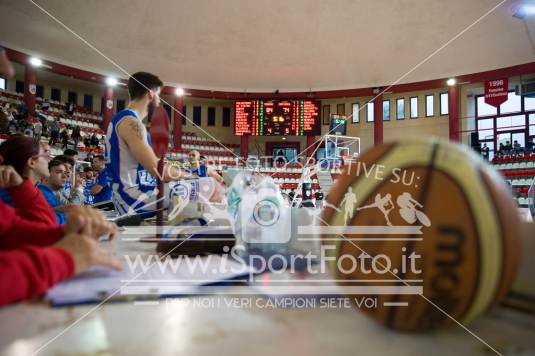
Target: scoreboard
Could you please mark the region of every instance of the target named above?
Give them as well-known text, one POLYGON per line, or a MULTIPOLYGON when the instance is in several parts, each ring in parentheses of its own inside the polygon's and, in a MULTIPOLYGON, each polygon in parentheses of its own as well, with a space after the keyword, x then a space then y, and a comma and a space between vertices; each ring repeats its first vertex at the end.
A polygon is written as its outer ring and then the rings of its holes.
POLYGON ((235 135, 240 136, 246 135, 257 136, 294 135, 298 136, 309 135, 321 135, 320 102, 308 100, 286 100, 276 101, 251 100, 247 101, 235 101, 235 122, 234 129, 235 135))
POLYGON ((329 127, 329 133, 333 135, 346 135, 347 121, 347 117, 342 115, 335 114, 331 114, 330 116, 329 127))

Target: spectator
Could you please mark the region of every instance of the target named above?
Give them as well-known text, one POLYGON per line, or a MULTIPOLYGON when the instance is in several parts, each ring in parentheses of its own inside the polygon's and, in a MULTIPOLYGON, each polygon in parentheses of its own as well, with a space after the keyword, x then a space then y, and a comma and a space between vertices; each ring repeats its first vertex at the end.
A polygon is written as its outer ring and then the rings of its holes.
POLYGON ((484 143, 482 148, 481 149, 481 153, 483 157, 487 160, 489 160, 489 146, 488 148, 487 143, 484 143))
POLYGON ((67 103, 66 107, 66 111, 69 116, 72 116, 74 114, 75 108, 75 104, 71 102, 67 103))
POLYGON ((34 203, 38 206, 47 206, 43 196, 30 184, 25 184, 25 180, 10 166, 0 166, 0 187, 17 192, 16 200, 22 200, 31 196, 33 204, 25 204, 24 209, 34 214, 36 218, 23 218, 12 208, 0 202, 0 270, 0 305, 39 296, 55 283, 85 270, 92 265, 99 264, 121 270, 121 263, 107 251, 101 248, 96 241, 103 234, 109 234, 113 239, 116 229, 113 224, 108 223, 102 215, 95 210, 88 208, 72 209, 67 226, 49 226, 35 214, 34 203))
POLYGON ((505 145, 504 146, 505 154, 507 154, 507 155, 511 154, 512 149, 512 145, 511 145, 510 141, 507 140, 505 145))
POLYGON ((93 163, 94 155, 95 157, 93 150, 91 150, 87 153, 86 160, 87 161, 93 163))
POLYGON ((90 180, 94 182, 98 174, 98 173, 94 171, 92 167, 85 167, 84 169, 85 177, 86 181, 90 180))
POLYGON ((79 153, 77 150, 73 149, 66 149, 65 151, 64 149, 63 155, 66 156, 70 157, 74 160, 75 164, 78 162, 79 158, 79 153))
POLYGON ((18 104, 16 109, 20 117, 27 118, 28 116, 28 110, 26 105, 23 101, 22 103, 18 104))
POLYGON ((535 146, 533 141, 529 141, 526 143, 525 150, 526 154, 535 152, 535 146))
POLYGON ((71 137, 74 142, 74 145, 77 146, 80 139, 80 127, 78 126, 74 126, 73 131, 72 129, 71 137))
POLYGON ((41 122, 38 120, 34 123, 33 128, 34 132, 34 136, 37 141, 40 141, 41 139, 43 126, 41 122))
POLYGON ((15 120, 15 115, 19 115, 18 114, 15 108, 9 106, 8 108, 7 115, 9 121, 12 122, 15 120))
POLYGON ((77 176, 75 161, 73 157, 65 155, 61 155, 54 158, 63 163, 66 170, 67 179, 62 189, 58 190, 56 198, 62 205, 83 205, 85 198, 83 192, 85 181, 81 177, 77 176))
MULTIPOLYGON (((91 209, 73 211, 70 223, 65 227, 51 227, 42 223, 38 219, 27 220, 20 217, 15 210, 0 201, 0 245, 2 249, 8 248, 11 250, 0 252, 0 305, 34 297, 41 295, 50 287, 62 280, 86 270, 93 265, 102 265, 121 270, 120 262, 107 251, 101 248, 95 240, 103 234, 110 233, 110 237, 114 236, 115 228, 100 215, 91 209), (47 241, 49 246, 60 239, 62 235, 66 235, 64 239, 53 246, 37 247, 31 245, 35 238, 39 238, 39 243, 47 241), (13 246, 9 246, 9 242, 14 242, 13 246)), ((0 189, 15 189, 15 193, 22 194, 35 188, 30 184, 24 184, 24 180, 10 166, 0 166, 0 189)), ((0 47, 0 76, 11 78, 14 74, 14 69, 7 57, 4 49, 0 47)), ((37 194, 31 199, 20 199, 38 206, 45 206, 44 201, 41 195, 37 194)), ((37 211, 32 204, 26 204, 22 208, 30 212, 37 211)), ((18 194, 14 200, 19 200, 18 194)))
POLYGON ((15 123, 16 122, 11 121, 9 124, 8 129, 8 135, 15 135, 17 132, 17 127, 15 123))
POLYGON ((54 121, 50 124, 49 128, 50 134, 49 146, 54 146, 58 143, 60 134, 60 126, 57 120, 55 118, 54 121))
MULTIPOLYGON (((13 135, 0 146, 0 164, 13 166, 17 173, 31 182, 30 184, 35 185, 42 179, 48 177, 48 167, 49 153, 48 146, 44 145, 39 145, 34 139, 20 135, 13 135)), ((0 189, 0 200, 17 208, 17 202, 13 201, 10 192, 0 189)))
POLYGON ((42 137, 48 138, 49 137, 48 132, 48 124, 47 120, 44 120, 40 123, 42 123, 42 137))
POLYGON ((26 122, 24 125, 24 135, 33 138, 34 136, 34 135, 32 127, 26 122))
POLYGON ((91 138, 91 147, 96 148, 98 148, 99 144, 99 140, 95 133, 94 133, 91 138))
POLYGON ((2 111, 0 111, 0 134, 7 134, 9 129, 9 120, 6 114, 2 111))
POLYGON ((521 145, 519 144, 517 140, 516 140, 513 142, 512 149, 515 155, 519 155, 521 153, 522 149, 521 145))
MULTIPOLYGON (((84 146, 89 148, 91 145, 91 137, 88 135, 86 135, 83 140, 84 146)), ((92 161, 88 159, 90 162, 92 161)))
POLYGON ((286 160, 286 158, 283 150, 279 150, 277 153, 276 162, 276 164, 281 166, 285 164, 286 160))
POLYGON ((60 202, 57 198, 57 196, 63 188, 67 180, 67 170, 64 163, 54 158, 49 164, 48 168, 50 173, 48 178, 43 181, 42 183, 37 186, 42 193, 49 206, 54 210, 57 224, 65 224, 66 220, 65 213, 65 205, 60 202))
POLYGON ((91 189, 94 185, 95 183, 95 179, 94 172, 91 167, 85 167, 84 170, 84 178, 86 183, 84 189, 85 202, 84 200, 85 205, 93 205, 94 203, 94 197, 91 193, 91 189))
POLYGON ((94 171, 98 173, 94 184, 90 191, 91 195, 93 195, 95 204, 100 202, 107 201, 112 199, 112 193, 111 188, 109 184, 109 180, 107 171, 105 165, 105 160, 103 155, 99 155, 94 157, 93 162, 93 166, 94 171))
POLYGON ((50 150, 49 146, 45 144, 41 144, 34 139, 24 136, 16 135, 8 138, 0 147, 0 153, 2 164, 13 166, 17 173, 24 178, 28 178, 34 185, 38 183, 49 175, 48 168, 48 163, 50 159, 50 150))
POLYGON ((64 130, 62 130, 60 134, 60 138, 63 150, 68 149, 70 138, 69 132, 67 128, 64 128, 64 130))

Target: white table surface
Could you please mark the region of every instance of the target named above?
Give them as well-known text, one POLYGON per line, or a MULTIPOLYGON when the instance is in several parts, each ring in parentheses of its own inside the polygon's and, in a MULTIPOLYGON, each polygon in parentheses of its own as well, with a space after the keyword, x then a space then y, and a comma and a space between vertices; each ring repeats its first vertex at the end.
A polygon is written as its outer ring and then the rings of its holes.
MULTIPOLYGON (((464 330, 456 326, 447 330, 424 335, 395 332, 382 327, 354 309, 290 309, 260 308, 253 303, 251 307, 240 308, 226 307, 224 301, 229 296, 213 295, 175 299, 170 304, 161 299, 156 305, 141 305, 130 302, 104 304, 96 309, 94 305, 58 308, 51 308, 43 301, 27 302, 0 308, 0 354, 18 356, 31 354, 49 342, 39 353, 43 355, 279 355, 488 355, 495 354, 464 330), (192 305, 201 298, 213 307, 201 307, 192 305)), ((469 329, 505 355, 535 355, 535 318, 501 308, 469 325, 469 329)), ((137 243, 128 245, 129 254, 146 253, 153 250, 155 244, 137 243)))

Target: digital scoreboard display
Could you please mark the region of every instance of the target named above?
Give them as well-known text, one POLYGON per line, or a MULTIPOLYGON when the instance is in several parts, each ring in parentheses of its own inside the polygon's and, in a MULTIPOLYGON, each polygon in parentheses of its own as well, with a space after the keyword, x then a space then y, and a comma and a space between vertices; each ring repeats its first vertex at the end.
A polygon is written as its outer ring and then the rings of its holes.
POLYGON ((321 135, 320 102, 308 100, 289 100, 273 101, 252 100, 248 101, 235 101, 235 124, 234 129, 235 135, 240 136, 246 135, 257 136, 296 135, 296 136, 313 135, 321 135))
POLYGON ((330 116, 329 129, 329 133, 333 135, 346 135, 347 121, 347 120, 346 116, 339 115, 335 114, 331 114, 330 116))

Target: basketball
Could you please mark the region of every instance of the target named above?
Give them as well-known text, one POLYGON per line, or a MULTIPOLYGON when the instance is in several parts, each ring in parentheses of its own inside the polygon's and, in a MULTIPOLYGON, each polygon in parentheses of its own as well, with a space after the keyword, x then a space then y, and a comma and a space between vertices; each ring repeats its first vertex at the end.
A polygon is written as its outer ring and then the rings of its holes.
POLYGON ((426 331, 454 324, 452 318, 464 325, 478 317, 502 299, 512 284, 516 272, 520 249, 520 220, 517 209, 505 182, 487 163, 463 146, 439 140, 409 139, 375 147, 362 154, 358 160, 346 166, 335 182, 327 198, 328 206, 323 210, 322 221, 323 226, 345 226, 347 234, 323 234, 322 245, 331 247, 333 258, 329 266, 334 278, 343 287, 385 288, 391 286, 390 292, 370 293, 377 296, 377 307, 362 309, 366 314, 387 327, 405 331, 426 331), (348 190, 356 195, 356 208, 345 212, 342 203, 348 190), (351 268, 358 257, 365 261, 357 268, 351 268))

